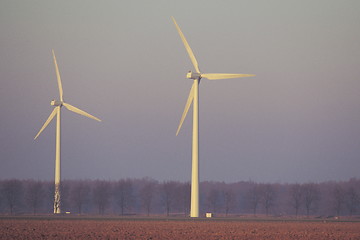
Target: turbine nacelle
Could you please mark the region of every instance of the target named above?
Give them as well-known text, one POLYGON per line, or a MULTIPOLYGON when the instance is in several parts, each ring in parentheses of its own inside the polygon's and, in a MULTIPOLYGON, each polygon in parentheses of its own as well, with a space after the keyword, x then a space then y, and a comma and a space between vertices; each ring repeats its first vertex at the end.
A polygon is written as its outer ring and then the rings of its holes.
POLYGON ((63 104, 63 102, 62 101, 52 100, 51 103, 52 106, 62 106, 63 104))
POLYGON ((197 79, 201 79, 201 74, 200 73, 196 73, 195 71, 195 73, 191 71, 189 71, 186 76, 186 78, 191 79, 195 79, 193 80, 197 79))

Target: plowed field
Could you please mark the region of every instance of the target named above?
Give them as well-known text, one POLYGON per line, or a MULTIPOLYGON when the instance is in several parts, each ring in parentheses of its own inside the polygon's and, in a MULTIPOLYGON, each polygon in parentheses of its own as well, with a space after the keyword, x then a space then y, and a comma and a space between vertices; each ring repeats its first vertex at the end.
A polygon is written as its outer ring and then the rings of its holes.
POLYGON ((332 240, 336 239, 343 240, 360 240, 360 222, 285 222, 278 221, 274 222, 270 221, 205 221, 173 220, 169 221, 163 220, 83 220, 76 219, 72 220, 62 220, 50 219, 46 220, 36 219, 2 219, 0 222, 0 239, 30 239, 34 240, 39 239, 170 239, 174 240, 181 239, 239 239, 243 240, 274 239, 280 240, 284 239, 319 240, 332 240))

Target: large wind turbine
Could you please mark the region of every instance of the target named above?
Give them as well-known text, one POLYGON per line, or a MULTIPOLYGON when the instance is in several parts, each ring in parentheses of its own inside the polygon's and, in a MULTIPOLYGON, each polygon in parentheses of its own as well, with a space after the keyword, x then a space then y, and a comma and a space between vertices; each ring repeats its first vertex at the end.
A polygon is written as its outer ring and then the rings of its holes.
POLYGON ((63 101, 63 92, 61 80, 59 71, 54 51, 53 49, 52 51, 55 67, 59 91, 60 101, 52 100, 51 105, 55 107, 46 121, 40 130, 37 134, 34 139, 36 139, 47 126, 55 116, 57 116, 56 121, 56 146, 55 169, 55 183, 54 206, 54 214, 58 214, 61 213, 61 195, 60 191, 61 171, 60 159, 61 151, 61 137, 60 139, 61 130, 60 126, 61 120, 61 107, 64 106, 69 110, 81 115, 91 118, 98 121, 102 121, 101 120, 91 115, 86 112, 75 107, 63 101))
POLYGON ((199 89, 200 79, 205 78, 210 80, 227 79, 231 78, 250 77, 255 75, 249 74, 235 74, 213 73, 201 73, 196 59, 187 41, 180 28, 173 17, 172 18, 174 23, 184 45, 192 63, 195 69, 195 72, 189 71, 186 76, 186 78, 194 80, 186 103, 184 111, 181 118, 180 123, 177 130, 176 135, 178 135, 184 120, 190 107, 193 101, 193 122, 192 145, 192 163, 191 186, 191 198, 190 217, 199 217, 199 89))

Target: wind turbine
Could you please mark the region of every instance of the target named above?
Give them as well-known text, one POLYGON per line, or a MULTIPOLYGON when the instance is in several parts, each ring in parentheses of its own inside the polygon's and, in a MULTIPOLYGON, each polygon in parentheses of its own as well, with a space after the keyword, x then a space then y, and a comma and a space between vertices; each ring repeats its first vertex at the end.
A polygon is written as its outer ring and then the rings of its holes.
POLYGON ((63 92, 61 80, 59 71, 55 55, 54 50, 52 50, 53 57, 57 79, 59 91, 60 101, 52 100, 50 105, 54 106, 54 109, 40 130, 35 137, 34 140, 38 138, 41 133, 48 125, 55 116, 57 116, 56 121, 56 146, 55 169, 55 182, 54 205, 54 214, 58 214, 61 213, 61 195, 60 191, 61 171, 61 141, 61 130, 60 126, 61 122, 61 107, 64 106, 69 110, 76 113, 93 119, 98 121, 102 121, 101 120, 93 116, 88 113, 73 106, 63 101, 63 92))
POLYGON ((177 23, 173 16, 172 19, 180 36, 183 43, 192 63, 195 69, 195 72, 189 71, 185 77, 189 79, 193 79, 193 83, 186 103, 185 108, 183 113, 177 130, 176 135, 178 135, 184 120, 191 105, 193 102, 193 121, 192 144, 192 163, 191 186, 191 196, 190 217, 199 217, 199 88, 200 80, 204 78, 212 80, 235 78, 256 76, 251 74, 237 74, 215 73, 201 73, 196 59, 186 39, 177 23))

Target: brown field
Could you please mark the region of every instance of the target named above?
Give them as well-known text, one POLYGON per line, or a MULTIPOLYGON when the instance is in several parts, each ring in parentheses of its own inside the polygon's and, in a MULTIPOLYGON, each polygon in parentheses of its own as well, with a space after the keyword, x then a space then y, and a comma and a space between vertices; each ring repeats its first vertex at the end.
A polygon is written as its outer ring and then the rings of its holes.
POLYGON ((257 239, 290 239, 313 240, 332 239, 350 240, 360 239, 360 222, 332 222, 310 221, 248 221, 210 220, 192 220, 140 219, 61 219, 22 218, 20 219, 8 218, 4 218, 0 220, 0 239, 107 239, 209 239, 239 239, 244 240, 257 239))

